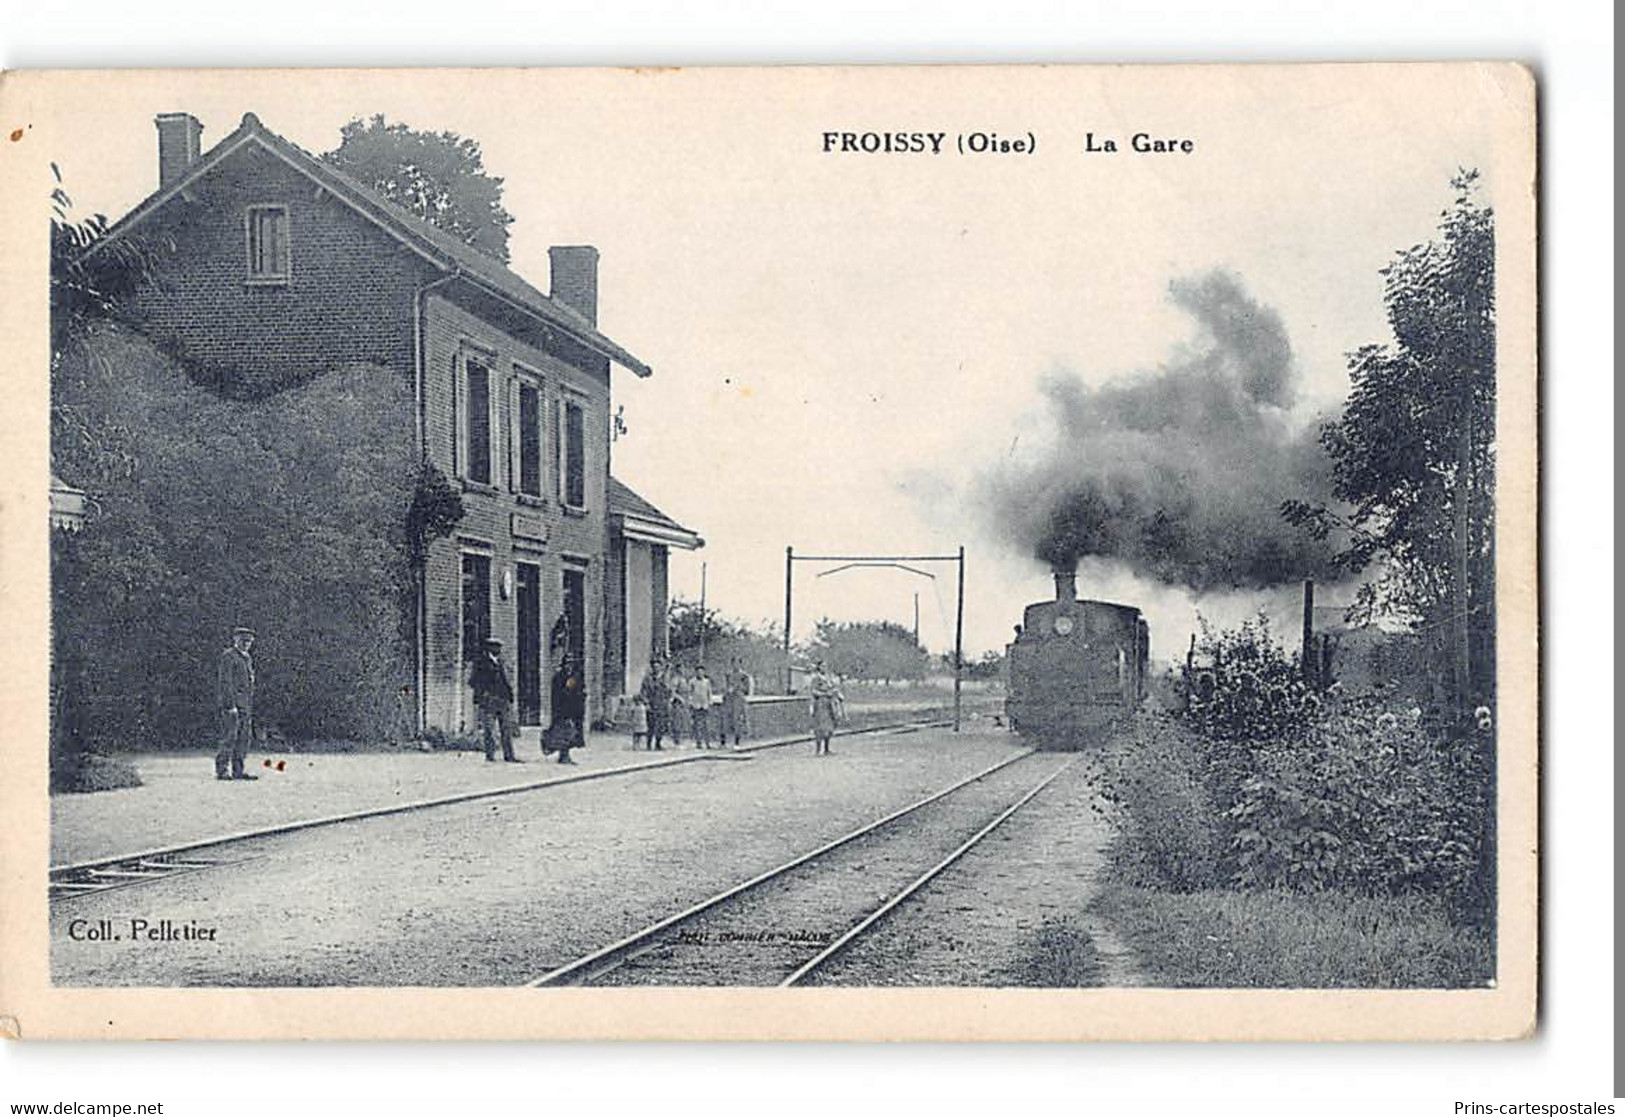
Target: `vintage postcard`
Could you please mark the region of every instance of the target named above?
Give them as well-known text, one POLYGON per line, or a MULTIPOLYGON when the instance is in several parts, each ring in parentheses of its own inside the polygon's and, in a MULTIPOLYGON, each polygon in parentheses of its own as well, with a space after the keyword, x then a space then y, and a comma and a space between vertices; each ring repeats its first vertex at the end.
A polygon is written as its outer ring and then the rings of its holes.
POLYGON ((0 79, 5 351, 0 563, 4 576, 0 1015, 10 1037, 678 1038, 715 1040, 1516 1039, 1535 1028, 1537 739, 1535 84, 1520 65, 1454 64, 473 70, 15 72, 0 79))

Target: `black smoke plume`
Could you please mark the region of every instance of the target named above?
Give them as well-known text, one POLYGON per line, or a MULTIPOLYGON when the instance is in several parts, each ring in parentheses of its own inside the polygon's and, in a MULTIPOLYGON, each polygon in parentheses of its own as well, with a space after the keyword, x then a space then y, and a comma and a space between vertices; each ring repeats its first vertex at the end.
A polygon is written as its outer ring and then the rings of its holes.
POLYGON ((1317 441, 1318 424, 1292 421, 1297 376, 1290 344, 1278 313, 1252 299, 1234 274, 1217 271, 1170 283, 1170 299, 1194 318, 1200 330, 1197 343, 1157 368, 1091 388, 1067 372, 1049 376, 1042 388, 1058 438, 1038 462, 1008 462, 981 478, 981 495, 997 529, 1048 565, 1071 569, 1085 556, 1113 560, 1152 580, 1202 591, 1230 588, 1258 588, 1331 573, 1327 545, 1282 520, 1279 510, 1284 499, 1325 500, 1329 469, 1317 441))

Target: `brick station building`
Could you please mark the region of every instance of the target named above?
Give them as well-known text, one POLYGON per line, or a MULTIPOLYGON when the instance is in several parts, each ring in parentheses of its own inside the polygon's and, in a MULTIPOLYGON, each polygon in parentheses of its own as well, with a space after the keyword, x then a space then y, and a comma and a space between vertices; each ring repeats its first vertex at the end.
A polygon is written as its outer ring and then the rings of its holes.
POLYGON ((551 292, 546 295, 499 262, 425 222, 266 128, 252 112, 212 149, 201 150, 201 124, 188 113, 158 116, 159 188, 111 228, 102 244, 139 229, 171 244, 158 276, 132 299, 128 315, 143 331, 164 338, 194 360, 231 368, 267 391, 316 369, 367 361, 393 369, 412 384, 419 451, 460 488, 466 514, 451 536, 431 543, 414 612, 416 726, 462 733, 475 724, 466 682, 469 653, 488 635, 504 640, 522 725, 546 724, 551 672, 566 653, 584 660, 595 720, 640 683, 652 652, 664 648, 669 549, 696 549, 704 541, 610 476, 612 365, 646 378, 650 367, 597 330, 598 252, 588 245, 550 248, 551 292))

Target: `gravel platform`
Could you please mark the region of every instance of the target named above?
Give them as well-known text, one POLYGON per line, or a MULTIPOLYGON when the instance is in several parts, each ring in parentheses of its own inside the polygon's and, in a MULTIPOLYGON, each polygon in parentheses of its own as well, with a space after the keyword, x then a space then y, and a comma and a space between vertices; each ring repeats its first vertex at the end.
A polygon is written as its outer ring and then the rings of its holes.
POLYGON ((54 904, 52 912, 52 979, 61 986, 516 985, 984 768, 1020 747, 1008 733, 930 731, 836 739, 834 756, 814 757, 809 744, 765 751, 735 762, 697 763, 237 843, 220 852, 242 863, 54 904), (131 923, 138 918, 163 937, 137 937, 131 923), (105 925, 117 940, 89 940, 86 934, 105 925))

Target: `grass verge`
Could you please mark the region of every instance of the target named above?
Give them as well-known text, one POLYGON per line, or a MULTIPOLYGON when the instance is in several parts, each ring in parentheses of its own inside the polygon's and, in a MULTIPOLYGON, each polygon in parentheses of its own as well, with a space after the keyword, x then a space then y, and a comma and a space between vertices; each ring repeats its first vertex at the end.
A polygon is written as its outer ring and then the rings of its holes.
POLYGON ((1466 988, 1487 986, 1493 973, 1493 950, 1489 935, 1451 925, 1438 903, 1420 898, 1371 898, 1329 893, 1203 891, 1177 894, 1112 882, 1103 889, 1094 905, 1133 949, 1150 986, 1185 988, 1466 988))
POLYGON ((1104 969, 1093 940, 1085 930, 1067 921, 1046 920, 1021 946, 1020 960, 1005 967, 984 984, 994 987, 1021 987, 1055 989, 1097 987, 1103 983, 1104 969))

